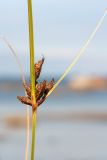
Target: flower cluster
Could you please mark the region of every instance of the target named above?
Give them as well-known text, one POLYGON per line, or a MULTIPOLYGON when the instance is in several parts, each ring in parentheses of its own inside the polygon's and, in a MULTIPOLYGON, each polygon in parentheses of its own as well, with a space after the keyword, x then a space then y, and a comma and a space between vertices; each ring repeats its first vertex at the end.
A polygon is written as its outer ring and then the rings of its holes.
MULTIPOLYGON (((34 67, 35 67, 35 88, 36 92, 35 97, 36 95, 36 100, 37 106, 39 106, 44 102, 49 91, 53 88, 53 87, 55 83, 53 78, 50 82, 47 82, 45 79, 44 81, 39 83, 38 80, 39 77, 42 69, 42 66, 44 62, 44 58, 41 59, 43 60, 41 60, 36 63, 34 67)), ((24 88, 26 92, 26 96, 25 97, 23 96, 17 96, 18 100, 24 104, 32 106, 31 93, 31 86, 29 84, 25 83, 23 83, 24 88)))

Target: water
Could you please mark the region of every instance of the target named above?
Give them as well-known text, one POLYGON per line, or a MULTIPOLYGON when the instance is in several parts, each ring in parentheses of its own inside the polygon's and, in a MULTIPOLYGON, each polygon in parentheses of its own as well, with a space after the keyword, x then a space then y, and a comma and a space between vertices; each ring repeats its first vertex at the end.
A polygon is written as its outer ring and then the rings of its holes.
MULTIPOLYGON (((83 120, 82 121, 70 120, 60 119, 60 115, 64 115, 70 113, 90 112, 94 113, 98 112, 102 112, 107 113, 107 91, 93 92, 86 92, 82 93, 72 92, 67 92, 63 92, 51 95, 47 101, 38 109, 37 137, 36 150, 36 160, 107 160, 107 150, 106 152, 107 144, 107 122, 103 120, 96 121, 92 120, 87 121, 83 120), (59 119, 55 117, 55 114, 59 114, 59 119), (47 115, 47 120, 46 118, 47 115)), ((0 152, 0 160, 6 160, 4 159, 13 160, 13 159, 18 160, 25 159, 26 132, 25 128, 22 127, 16 128, 8 126, 4 120, 3 122, 3 118, 12 115, 20 115, 26 116, 26 107, 21 104, 15 99, 17 95, 24 94, 19 91, 17 92, 12 92, 11 94, 5 93, 0 93, 0 152)))

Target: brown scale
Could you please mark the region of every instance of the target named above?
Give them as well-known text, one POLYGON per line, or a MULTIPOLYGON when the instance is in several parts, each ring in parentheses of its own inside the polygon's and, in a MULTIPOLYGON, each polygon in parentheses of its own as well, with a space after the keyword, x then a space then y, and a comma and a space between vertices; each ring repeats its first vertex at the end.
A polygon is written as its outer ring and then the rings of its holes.
MULTIPOLYGON (((35 86, 36 92, 36 100, 37 106, 39 106, 45 101, 46 97, 46 96, 51 89, 52 89, 55 83, 53 78, 50 82, 48 82, 44 80, 43 82, 39 83, 35 80, 36 82, 35 86)), ((31 89, 30 85, 29 85, 25 83, 23 85, 27 94, 27 97, 19 96, 17 96, 18 100, 24 104, 32 106, 31 95, 31 89)), ((37 74, 36 80, 39 76, 41 71, 42 65, 44 61, 44 59, 43 59, 39 61, 37 61, 39 62, 35 64, 35 74, 37 74)))

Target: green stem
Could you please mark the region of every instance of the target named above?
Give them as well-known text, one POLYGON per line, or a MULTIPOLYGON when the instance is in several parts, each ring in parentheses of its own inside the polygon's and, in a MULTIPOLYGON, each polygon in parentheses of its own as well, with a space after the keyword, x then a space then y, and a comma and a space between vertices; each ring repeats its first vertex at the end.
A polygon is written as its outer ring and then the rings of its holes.
POLYGON ((36 98, 35 94, 36 96, 35 92, 36 94, 35 87, 35 77, 34 62, 34 40, 33 25, 33 21, 32 6, 32 0, 28 0, 28 14, 29 30, 29 38, 30 54, 30 74, 31 86, 31 90, 32 106, 32 138, 31 153, 31 160, 34 160, 35 144, 35 136, 36 120, 36 109, 37 111, 36 107, 37 108, 36 102, 36 98))
POLYGON ((32 140, 31 153, 31 160, 34 160, 34 156, 35 146, 35 135, 36 121, 36 115, 37 117, 36 111, 32 111, 32 140))
POLYGON ((32 0, 28 0, 28 13, 29 27, 29 39, 30 53, 30 72, 31 86, 31 90, 34 97, 33 96, 33 100, 35 100, 35 77, 34 62, 34 41, 33 26, 33 22, 32 7, 32 0))

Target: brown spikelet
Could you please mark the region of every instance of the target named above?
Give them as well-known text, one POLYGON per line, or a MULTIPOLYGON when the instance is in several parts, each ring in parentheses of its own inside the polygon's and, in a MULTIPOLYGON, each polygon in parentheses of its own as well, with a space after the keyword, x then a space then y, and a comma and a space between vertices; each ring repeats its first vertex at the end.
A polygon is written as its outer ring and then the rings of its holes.
POLYGON ((46 81, 44 79, 44 81, 36 85, 36 91, 37 89, 36 97, 37 101, 39 99, 43 96, 46 86, 46 81))
POLYGON ((36 81, 39 77, 41 72, 42 66, 44 62, 44 58, 41 59, 43 60, 38 61, 35 65, 35 69, 36 81))
POLYGON ((17 97, 19 100, 20 101, 24 104, 32 106, 32 102, 31 99, 27 98, 29 97, 18 96, 17 97))
POLYGON ((45 90, 46 94, 52 89, 55 83, 54 79, 53 79, 48 83, 47 81, 45 90))

